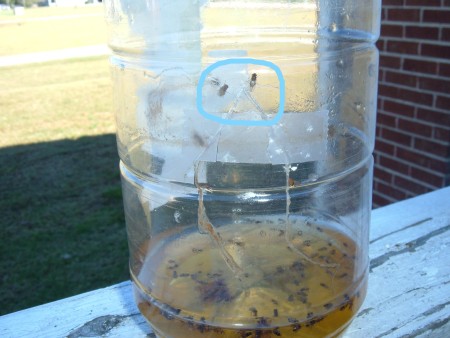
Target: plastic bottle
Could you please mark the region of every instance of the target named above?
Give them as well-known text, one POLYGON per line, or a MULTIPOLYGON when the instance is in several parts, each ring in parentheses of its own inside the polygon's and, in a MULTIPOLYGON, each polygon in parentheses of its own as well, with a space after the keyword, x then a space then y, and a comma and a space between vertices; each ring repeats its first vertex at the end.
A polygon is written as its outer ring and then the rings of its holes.
POLYGON ((274 1, 152 0, 107 0, 105 6, 109 29, 118 145, 130 255, 130 269, 138 307, 159 337, 335 337, 343 331, 362 304, 367 288, 368 262, 368 235, 370 218, 378 68, 378 54, 374 44, 379 34, 381 1, 333 0, 274 1))

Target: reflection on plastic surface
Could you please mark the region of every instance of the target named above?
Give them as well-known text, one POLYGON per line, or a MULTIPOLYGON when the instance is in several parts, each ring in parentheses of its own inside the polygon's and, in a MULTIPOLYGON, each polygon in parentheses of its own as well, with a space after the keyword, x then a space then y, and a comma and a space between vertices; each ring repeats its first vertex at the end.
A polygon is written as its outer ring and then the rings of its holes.
POLYGON ((285 83, 283 75, 279 67, 272 62, 250 58, 242 58, 238 59, 228 59, 219 61, 211 65, 204 70, 200 76, 197 88, 197 109, 204 117, 222 124, 232 125, 253 126, 270 126, 278 123, 282 116, 284 111, 285 99, 285 83), (233 89, 230 82, 221 81, 212 75, 215 70, 220 72, 220 68, 232 65, 242 65, 242 69, 234 67, 234 71, 241 74, 246 78, 244 66, 248 64, 262 66, 275 72, 279 83, 279 99, 278 110, 274 117, 270 118, 270 112, 265 111, 252 96, 251 92, 256 84, 257 78, 257 73, 252 73, 247 83, 241 79, 234 77, 234 87, 236 88, 230 100, 223 101, 228 104, 232 100, 231 108, 227 111, 225 116, 218 116, 215 112, 207 111, 206 106, 215 109, 219 108, 217 104, 213 104, 217 101, 217 97, 222 98, 233 89), (254 108, 249 112, 240 112, 238 107, 242 100, 246 100, 254 108), (204 88, 208 81, 211 87, 218 87, 217 95, 212 95, 211 91, 207 92, 204 88))

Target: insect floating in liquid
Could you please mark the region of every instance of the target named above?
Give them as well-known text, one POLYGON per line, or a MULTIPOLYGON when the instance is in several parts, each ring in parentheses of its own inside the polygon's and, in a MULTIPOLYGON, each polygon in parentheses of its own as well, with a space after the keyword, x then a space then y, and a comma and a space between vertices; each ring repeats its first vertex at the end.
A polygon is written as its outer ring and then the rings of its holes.
POLYGON ((253 73, 250 80, 250 89, 252 90, 256 84, 257 76, 257 74, 255 73, 253 73))

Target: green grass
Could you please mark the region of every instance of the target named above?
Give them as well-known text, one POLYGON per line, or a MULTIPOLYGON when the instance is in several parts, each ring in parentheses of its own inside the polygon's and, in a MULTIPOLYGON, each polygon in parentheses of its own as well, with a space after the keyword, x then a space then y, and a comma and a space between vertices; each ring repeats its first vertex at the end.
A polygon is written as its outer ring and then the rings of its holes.
POLYGON ((88 7, 70 8, 41 8, 25 9, 25 15, 16 17, 15 16, 6 14, 0 15, 0 56, 53 50, 100 44, 105 44, 107 41, 107 30, 105 21, 103 15, 103 10, 102 6, 86 6, 88 7), (49 18, 52 20, 40 20, 43 18, 49 18))
POLYGON ((0 98, 2 113, 0 117, 0 133, 5 136, 0 139, 0 147, 35 142, 58 140, 66 138, 71 139, 87 135, 95 135, 107 133, 114 133, 114 118, 111 112, 111 81, 107 57, 94 58, 27 65, 7 68, 0 68, 0 98))
POLYGON ((0 136, 0 211, 2 216, 0 220, 0 315, 94 289, 128 279, 127 249, 116 146, 114 134, 114 120, 111 110, 110 76, 107 61, 105 57, 5 68, 0 68, 0 136))

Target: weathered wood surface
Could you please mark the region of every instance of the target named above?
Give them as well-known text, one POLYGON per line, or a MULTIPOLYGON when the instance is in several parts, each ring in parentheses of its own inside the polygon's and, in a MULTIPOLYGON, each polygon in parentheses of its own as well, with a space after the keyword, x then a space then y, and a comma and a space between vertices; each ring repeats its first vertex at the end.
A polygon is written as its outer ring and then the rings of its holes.
MULTIPOLYGON (((372 215, 370 254, 371 259, 368 295, 362 309, 344 335, 345 338, 417 337, 450 338, 450 187, 431 193, 375 210, 372 215)), ((132 298, 130 283, 125 282, 116 285, 0 317, 0 337, 115 337, 155 337, 137 309, 132 298)))

